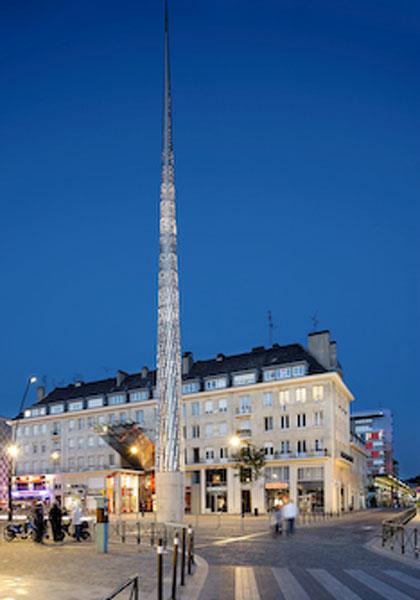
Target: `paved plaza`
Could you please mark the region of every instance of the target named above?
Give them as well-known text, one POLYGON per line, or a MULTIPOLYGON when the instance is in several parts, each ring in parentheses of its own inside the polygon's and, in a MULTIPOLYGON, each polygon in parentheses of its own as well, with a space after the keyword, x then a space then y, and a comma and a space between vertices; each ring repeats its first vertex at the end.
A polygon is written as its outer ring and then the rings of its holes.
MULTIPOLYGON (((308 523, 299 527, 294 537, 280 536, 274 537, 267 517, 204 516, 187 520, 196 526, 196 551, 199 557, 197 571, 178 598, 185 600, 378 600, 420 600, 420 560, 417 565, 403 560, 395 560, 390 552, 378 553, 370 550, 366 545, 380 535, 380 523, 391 513, 378 510, 308 523)), ((41 546, 26 541, 0 542, 0 600, 18 600, 26 597, 32 600, 101 600, 126 579, 135 574, 140 574, 141 600, 156 599, 156 551, 146 544, 138 546, 130 533, 134 528, 134 519, 128 517, 126 525, 127 538, 124 544, 118 541, 116 524, 112 522, 110 552, 107 556, 97 554, 93 543, 78 544, 71 542, 55 545, 49 542, 41 546)), ((165 556, 166 567, 165 600, 170 598, 170 551, 165 556)), ((146 528, 152 518, 146 517, 142 522, 146 528)))

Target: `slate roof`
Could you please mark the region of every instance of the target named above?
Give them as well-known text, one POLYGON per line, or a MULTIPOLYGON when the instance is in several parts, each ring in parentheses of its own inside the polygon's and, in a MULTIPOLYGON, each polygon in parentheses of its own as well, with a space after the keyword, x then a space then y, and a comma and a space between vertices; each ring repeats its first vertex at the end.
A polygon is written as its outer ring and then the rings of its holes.
MULTIPOLYGON (((221 354, 214 358, 203 360, 193 361, 189 373, 183 376, 183 381, 202 380, 207 377, 253 370, 258 370, 258 381, 262 381, 262 373, 264 368, 306 362, 309 375, 328 372, 301 344, 294 344, 283 346, 275 344, 271 348, 258 347, 249 352, 235 355, 225 356, 221 354)), ((64 387, 57 387, 32 406, 48 405, 58 402, 92 397, 138 389, 152 389, 156 384, 156 370, 145 373, 143 371, 139 373, 129 374, 123 374, 119 385, 116 377, 96 381, 75 383, 64 387)))

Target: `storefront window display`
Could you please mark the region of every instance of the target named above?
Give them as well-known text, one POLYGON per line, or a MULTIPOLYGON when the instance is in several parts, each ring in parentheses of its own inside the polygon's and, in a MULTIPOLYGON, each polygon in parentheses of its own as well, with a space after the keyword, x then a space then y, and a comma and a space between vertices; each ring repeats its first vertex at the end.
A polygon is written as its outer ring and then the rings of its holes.
POLYGON ((298 480, 297 484, 298 494, 298 502, 299 510, 306 513, 313 512, 320 512, 324 510, 324 472, 323 467, 307 467, 298 469, 298 480))

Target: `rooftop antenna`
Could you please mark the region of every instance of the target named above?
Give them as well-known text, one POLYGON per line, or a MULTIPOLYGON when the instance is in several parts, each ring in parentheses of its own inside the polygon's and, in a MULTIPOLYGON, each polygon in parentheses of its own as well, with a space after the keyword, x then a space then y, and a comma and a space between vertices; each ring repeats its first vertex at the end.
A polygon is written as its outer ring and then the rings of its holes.
POLYGON ((318 310, 316 310, 314 314, 311 317, 312 324, 313 328, 313 332, 316 332, 318 329, 319 323, 318 314, 318 310))
POLYGON ((272 315, 272 311, 270 310, 269 309, 267 314, 268 322, 268 326, 269 342, 269 346, 270 348, 273 344, 273 337, 274 325, 272 315))

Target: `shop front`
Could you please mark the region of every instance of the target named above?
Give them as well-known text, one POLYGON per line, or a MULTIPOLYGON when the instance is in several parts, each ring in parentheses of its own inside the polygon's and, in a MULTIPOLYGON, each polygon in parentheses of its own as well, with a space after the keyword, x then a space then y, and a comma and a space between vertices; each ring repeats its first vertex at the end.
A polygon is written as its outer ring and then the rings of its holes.
POLYGON ((226 469, 208 469, 206 472, 206 500, 205 504, 206 512, 227 512, 228 508, 227 495, 227 476, 226 469))
POLYGON ((277 466, 265 467, 264 475, 265 477, 265 505, 267 511, 272 511, 276 506, 281 505, 287 500, 290 494, 289 489, 289 467, 277 466))
POLYGON ((324 511, 324 468, 322 467, 310 467, 298 468, 297 479, 298 506, 300 511, 304 513, 320 512, 324 511))

